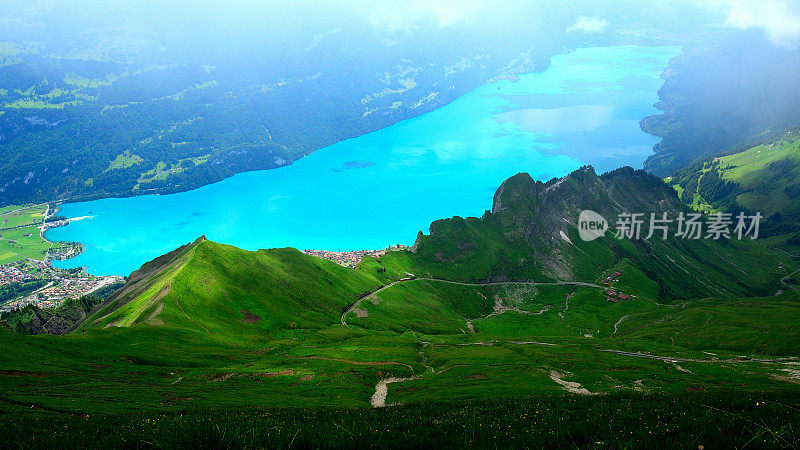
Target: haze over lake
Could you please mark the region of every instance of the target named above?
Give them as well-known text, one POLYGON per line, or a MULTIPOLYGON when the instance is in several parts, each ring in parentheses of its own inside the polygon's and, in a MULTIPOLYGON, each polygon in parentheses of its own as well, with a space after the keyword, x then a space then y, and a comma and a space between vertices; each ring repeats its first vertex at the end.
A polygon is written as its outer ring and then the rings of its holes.
POLYGON ((601 172, 628 164, 639 169, 658 139, 639 130, 639 120, 656 112, 657 91, 664 81, 659 78, 670 58, 679 55, 679 47, 623 47, 581 49, 552 58, 552 65, 543 73, 523 75, 518 80, 489 83, 437 110, 363 136, 334 144, 281 169, 240 174, 215 184, 180 194, 112 199, 62 205, 60 215, 89 218, 46 232, 49 240, 82 242, 87 250, 77 258, 53 264, 63 268, 86 266, 92 274, 128 274, 145 262, 203 235, 212 240, 252 250, 283 246, 333 250, 377 249, 399 243, 412 245, 419 230, 427 230, 431 221, 452 216, 479 216, 490 207, 495 189, 505 178, 523 171, 542 181, 565 174, 584 164, 592 164, 601 172))

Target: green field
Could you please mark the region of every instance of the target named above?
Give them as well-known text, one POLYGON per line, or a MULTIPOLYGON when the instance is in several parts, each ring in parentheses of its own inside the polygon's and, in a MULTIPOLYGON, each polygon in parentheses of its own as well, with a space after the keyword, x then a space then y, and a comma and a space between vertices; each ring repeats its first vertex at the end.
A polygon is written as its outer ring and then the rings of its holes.
POLYGON ((135 154, 126 153, 122 154, 118 154, 115 158, 110 164, 107 170, 126 169, 133 166, 133 165, 140 164, 143 162, 142 158, 135 154))
POLYGON ((23 207, 17 206, 11 206, 0 209, 0 265, 30 258, 43 261, 47 252, 53 244, 41 237, 40 229, 47 206, 43 204, 23 207))

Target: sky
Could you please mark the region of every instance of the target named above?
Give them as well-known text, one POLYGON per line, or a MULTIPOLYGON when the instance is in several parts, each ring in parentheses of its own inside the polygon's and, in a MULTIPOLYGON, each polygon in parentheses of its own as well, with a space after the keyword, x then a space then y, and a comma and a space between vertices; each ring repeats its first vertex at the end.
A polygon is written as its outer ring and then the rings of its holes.
POLYGON ((68 25, 70 13, 84 22, 99 26, 128 18, 139 19, 144 25, 153 19, 167 24, 185 21, 190 27, 192 19, 205 26, 210 18, 229 27, 250 27, 254 29, 298 25, 305 26, 304 20, 313 24, 330 21, 345 21, 359 17, 378 32, 389 35, 408 33, 424 28, 437 27, 444 29, 465 25, 476 30, 509 28, 510 32, 559 24, 562 32, 577 36, 593 36, 625 31, 634 26, 658 30, 665 20, 674 27, 699 25, 734 30, 758 29, 775 45, 794 48, 800 44, 800 0, 505 0, 501 2, 492 0, 169 0, 0 0, 0 25, 24 22, 44 24, 49 27, 68 25))
POLYGON ((709 7, 722 8, 726 17, 725 21, 728 26, 743 29, 756 28, 761 29, 769 40, 776 45, 787 47, 796 47, 800 40, 800 1, 796 0, 728 0, 723 2, 713 1, 709 3, 721 3, 721 5, 713 4, 709 7))
MULTIPOLYGON (((408 0, 404 2, 377 0, 359 0, 349 3, 366 16, 369 23, 388 31, 410 29, 424 21, 435 21, 441 28, 500 15, 503 10, 513 12, 519 11, 529 15, 534 23, 537 10, 543 8, 566 8, 579 10, 583 4, 587 10, 602 10, 604 6, 626 5, 632 9, 653 7, 654 12, 664 8, 680 8, 693 7, 705 10, 717 19, 717 25, 734 29, 760 29, 771 42, 778 46, 795 47, 800 41, 800 0, 601 0, 593 2, 577 1, 567 1, 555 2, 550 0, 506 1, 499 8, 496 1, 470 0, 408 0)), ((580 14, 575 17, 574 23, 567 28, 566 32, 601 33, 615 25, 601 15, 580 14)))

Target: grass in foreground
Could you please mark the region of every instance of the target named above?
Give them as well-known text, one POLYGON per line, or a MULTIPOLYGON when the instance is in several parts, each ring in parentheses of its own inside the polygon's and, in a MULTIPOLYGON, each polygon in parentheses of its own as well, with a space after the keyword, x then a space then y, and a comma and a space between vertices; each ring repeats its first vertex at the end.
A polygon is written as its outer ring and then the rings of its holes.
POLYGON ((730 394, 682 394, 670 396, 620 395, 588 397, 547 396, 504 401, 419 403, 380 409, 218 409, 127 415, 72 416, 58 413, 29 412, 0 415, 0 427, 4 430, 2 440, 5 448, 161 448, 165 447, 200 448, 328 448, 332 447, 383 448, 413 447, 434 443, 439 447, 499 447, 662 448, 793 448, 800 445, 800 396, 770 393, 730 394))

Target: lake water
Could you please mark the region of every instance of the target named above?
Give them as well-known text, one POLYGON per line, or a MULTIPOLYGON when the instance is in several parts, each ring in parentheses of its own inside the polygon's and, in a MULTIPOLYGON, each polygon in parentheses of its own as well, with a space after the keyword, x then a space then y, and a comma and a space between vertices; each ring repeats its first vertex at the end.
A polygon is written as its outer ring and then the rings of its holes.
POLYGON ((239 174, 218 183, 180 194, 102 200, 62 205, 61 214, 70 217, 92 216, 46 232, 49 240, 83 242, 87 251, 76 258, 54 264, 63 268, 86 266, 92 274, 128 274, 145 262, 205 234, 209 239, 251 250, 284 246, 333 250, 378 249, 399 243, 412 245, 419 230, 427 230, 431 221, 452 216, 478 216, 491 207, 493 193, 505 178, 523 171, 542 181, 564 175, 582 165, 591 163, 601 172, 628 164, 639 169, 658 139, 641 131, 637 122, 654 112, 662 72, 679 47, 621 47, 582 49, 552 58, 552 65, 545 72, 521 76, 517 82, 505 81, 485 85, 434 111, 363 136, 334 144, 281 169, 239 174))

